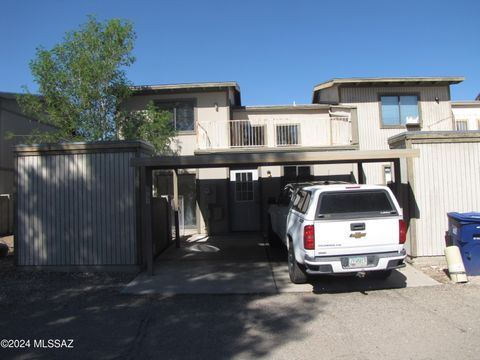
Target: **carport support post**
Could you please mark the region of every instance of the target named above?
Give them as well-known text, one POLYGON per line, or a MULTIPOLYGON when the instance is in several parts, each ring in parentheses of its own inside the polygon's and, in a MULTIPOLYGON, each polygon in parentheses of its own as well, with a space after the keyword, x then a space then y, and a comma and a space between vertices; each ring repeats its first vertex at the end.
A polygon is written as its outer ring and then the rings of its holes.
POLYGON ((363 163, 361 162, 357 162, 358 181, 359 184, 365 184, 365 175, 363 169, 363 163))
POLYGON ((152 211, 151 207, 152 197, 152 169, 147 167, 140 167, 140 172, 141 203, 142 229, 143 250, 144 260, 147 266, 147 272, 149 275, 153 275, 153 256, 152 221, 152 211))
POLYGON ((401 195, 401 176, 400 159, 395 159, 394 162, 394 175, 395 191, 397 199, 399 199, 403 204, 403 199, 401 195))
POLYGON ((173 172, 173 182, 174 204, 174 211, 175 233, 175 242, 176 248, 180 248, 180 241, 179 220, 179 214, 178 187, 178 171, 176 168, 173 172))

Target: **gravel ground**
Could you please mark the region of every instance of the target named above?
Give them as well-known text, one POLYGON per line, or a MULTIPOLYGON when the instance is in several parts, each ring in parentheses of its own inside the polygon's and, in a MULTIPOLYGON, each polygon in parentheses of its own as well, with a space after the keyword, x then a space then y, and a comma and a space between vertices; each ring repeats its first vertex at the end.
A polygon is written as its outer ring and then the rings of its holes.
POLYGON ((7 306, 13 306, 12 310, 25 303, 33 301, 45 299, 46 295, 58 292, 60 293, 66 289, 69 291, 81 291, 86 289, 97 290, 107 293, 117 293, 136 276, 136 274, 97 272, 66 272, 44 271, 20 271, 15 268, 14 263, 13 255, 10 255, 6 258, 0 259, 0 303, 7 306))

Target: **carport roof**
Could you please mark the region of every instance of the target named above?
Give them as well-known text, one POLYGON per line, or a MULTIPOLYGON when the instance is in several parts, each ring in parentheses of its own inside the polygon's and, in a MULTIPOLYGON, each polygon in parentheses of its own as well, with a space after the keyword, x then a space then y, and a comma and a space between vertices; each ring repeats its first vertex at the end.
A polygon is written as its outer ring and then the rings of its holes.
POLYGON ((144 167, 154 169, 175 169, 198 168, 236 167, 249 166, 271 166, 280 165, 313 164, 353 163, 362 162, 387 162, 396 160, 400 158, 419 157, 419 150, 413 149, 396 149, 394 150, 353 150, 333 151, 311 152, 266 152, 207 154, 203 154, 190 156, 161 156, 134 158, 130 161, 134 167, 144 167))

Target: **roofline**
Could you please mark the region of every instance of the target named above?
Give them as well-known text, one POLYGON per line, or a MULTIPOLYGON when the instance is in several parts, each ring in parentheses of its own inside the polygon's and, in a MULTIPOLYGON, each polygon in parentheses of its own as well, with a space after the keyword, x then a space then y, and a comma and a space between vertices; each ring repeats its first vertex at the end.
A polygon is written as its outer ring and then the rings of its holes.
POLYGON ((345 106, 340 106, 325 104, 301 104, 299 105, 270 105, 248 106, 237 106, 232 108, 233 111, 282 111, 308 110, 312 111, 319 110, 328 110, 333 107, 337 107, 346 108, 345 106))
POLYGON ((316 91, 336 85, 349 84, 357 84, 380 83, 388 83, 421 82, 443 82, 451 84, 456 84, 461 82, 465 80, 465 78, 461 76, 454 76, 450 77, 385 77, 363 78, 335 78, 325 82, 318 84, 314 86, 314 91, 316 91))
POLYGON ((349 105, 329 104, 325 103, 323 104, 313 104, 281 105, 270 105, 248 106, 237 106, 232 108, 233 111, 268 111, 272 110, 283 111, 308 110, 314 111, 315 110, 328 110, 333 108, 348 109, 353 109, 357 107, 349 105))
POLYGON ((213 82, 191 83, 165 84, 151 85, 139 85, 131 86, 130 89, 135 92, 147 92, 164 91, 173 90, 171 91, 180 90, 204 90, 214 88, 233 88, 238 92, 240 92, 240 88, 237 82, 230 81, 228 82, 213 82))
MULTIPOLYGON (((17 96, 25 95, 29 95, 27 93, 23 93, 7 92, 1 92, 0 90, 0 98, 8 99, 12 99, 16 100, 17 96)), ((41 97, 41 95, 35 94, 29 94, 37 97, 41 97)))
POLYGON ((462 101, 452 101, 451 103, 452 107, 455 106, 459 106, 476 107, 480 107, 480 100, 464 100, 462 101))
POLYGON ((358 162, 388 162, 403 158, 419 157, 420 151, 417 149, 396 149, 394 150, 360 150, 309 152, 297 152, 259 153, 247 153, 213 154, 182 156, 166 156, 138 157, 130 159, 130 164, 135 167, 143 167, 151 169, 174 169, 197 168, 212 168, 238 166, 268 166, 283 165, 316 164, 351 163, 358 162))

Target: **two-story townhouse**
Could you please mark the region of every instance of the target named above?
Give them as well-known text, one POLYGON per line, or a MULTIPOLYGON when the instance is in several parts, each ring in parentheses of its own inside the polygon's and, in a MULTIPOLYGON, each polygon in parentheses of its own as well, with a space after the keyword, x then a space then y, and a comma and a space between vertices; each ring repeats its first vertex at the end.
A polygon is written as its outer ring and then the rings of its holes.
MULTIPOLYGON (((450 85, 459 83, 465 79, 461 77, 403 77, 401 78, 366 78, 334 79, 320 84, 314 87, 313 98, 313 103, 337 103, 343 105, 353 106, 357 109, 359 145, 360 150, 388 149, 388 138, 408 130, 419 131, 428 131, 451 130, 455 129, 450 94, 450 85)), ((366 182, 372 184, 386 184, 392 177, 392 165, 388 163, 381 164, 365 164, 364 169, 366 182)))
MULTIPOLYGON (((234 82, 146 86, 134 87, 134 96, 125 106, 131 110, 141 110, 152 100, 158 108, 170 111, 172 115, 172 123, 178 133, 171 150, 178 155, 219 154, 237 152, 266 152, 354 150, 358 148, 355 107, 321 104, 272 106, 242 106, 239 85, 234 82)), ((348 164, 332 166, 321 165, 244 168, 189 169, 179 174, 180 213, 185 227, 192 227, 201 232, 222 233, 233 231, 261 231, 269 198, 277 196, 282 183, 303 180, 338 178, 355 181, 354 167, 348 164)), ((154 183, 160 195, 172 195, 173 189, 170 173, 155 172, 154 183)))
MULTIPOLYGON (((452 130, 454 126, 450 96, 450 85, 462 82, 462 77, 447 77, 425 78, 410 78, 334 79, 314 87, 312 104, 275 106, 242 106, 239 85, 234 82, 166 85, 136 87, 133 98, 126 106, 132 110, 141 110, 151 100, 160 108, 172 112, 172 123, 179 132, 172 150, 180 155, 276 152, 309 152, 347 150, 388 150, 388 138, 407 130, 452 130)), ((283 183, 317 179, 336 179, 386 184, 394 178, 392 163, 363 164, 363 174, 358 174, 359 168, 356 164, 267 166, 251 168, 238 167, 207 169, 189 169, 179 174, 179 191, 185 227, 196 227, 199 232, 222 233, 233 231, 258 231, 265 227, 265 214, 270 198, 276 196, 283 183)), ((172 195, 171 174, 157 172, 154 181, 160 195, 172 195)))

